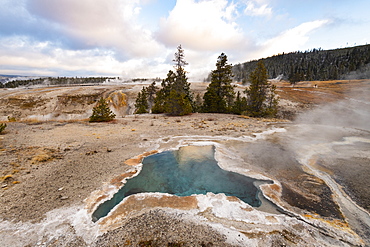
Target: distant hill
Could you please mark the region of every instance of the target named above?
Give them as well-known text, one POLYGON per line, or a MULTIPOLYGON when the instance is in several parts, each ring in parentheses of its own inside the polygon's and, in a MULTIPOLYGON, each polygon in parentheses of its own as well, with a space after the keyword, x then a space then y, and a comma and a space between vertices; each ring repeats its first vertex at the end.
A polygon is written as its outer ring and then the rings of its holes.
POLYGON ((21 77, 20 75, 6 75, 0 74, 0 78, 8 78, 21 77))
POLYGON ((241 81, 246 82, 251 71, 253 71, 258 61, 262 60, 264 62, 269 74, 270 79, 276 78, 288 80, 292 83, 300 81, 308 81, 317 80, 321 81, 326 80, 349 79, 370 79, 370 45, 363 45, 354 47, 330 50, 312 49, 314 50, 303 52, 294 52, 285 54, 281 54, 270 57, 239 64, 233 66, 234 79, 237 81, 241 81))
POLYGON ((47 78, 43 76, 32 76, 14 75, 0 75, 0 83, 1 81, 0 87, 4 87, 9 83, 10 83, 9 85, 13 84, 10 82, 15 81, 28 81, 36 79, 47 78))
POLYGON ((15 88, 21 86, 26 86, 24 87, 39 85, 67 85, 88 84, 98 84, 103 83, 107 81, 117 79, 114 77, 31 77, 23 76, 19 77, 15 76, 3 76, 3 78, 0 77, 0 87, 7 88, 15 88))

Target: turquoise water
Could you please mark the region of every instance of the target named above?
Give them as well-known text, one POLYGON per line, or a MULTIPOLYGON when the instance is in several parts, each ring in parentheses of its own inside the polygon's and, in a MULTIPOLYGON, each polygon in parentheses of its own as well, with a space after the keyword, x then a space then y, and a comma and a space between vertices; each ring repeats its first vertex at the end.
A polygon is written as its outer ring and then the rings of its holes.
POLYGON ((143 161, 143 166, 139 175, 128 180, 126 184, 114 195, 112 199, 101 204, 93 214, 93 220, 94 222, 108 214, 112 208, 118 204, 126 197, 133 194, 148 192, 158 192, 167 193, 179 196, 189 196, 195 194, 206 194, 207 192, 218 193, 223 193, 228 196, 235 196, 254 207, 260 206, 261 202, 258 198, 259 191, 252 183, 257 180, 234 172, 225 171, 219 167, 214 157, 215 150, 213 146, 197 147, 182 147, 176 151, 167 151, 146 157, 143 161))

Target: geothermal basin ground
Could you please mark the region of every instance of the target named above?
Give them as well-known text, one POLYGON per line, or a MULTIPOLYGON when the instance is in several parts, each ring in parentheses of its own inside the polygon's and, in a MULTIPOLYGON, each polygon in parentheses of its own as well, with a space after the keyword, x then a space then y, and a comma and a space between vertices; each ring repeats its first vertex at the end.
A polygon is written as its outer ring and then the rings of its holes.
MULTIPOLYGON (((80 88, 54 88, 3 90, 0 94, 2 103, 6 102, 9 106, 1 108, 2 119, 8 126, 0 138, 1 181, 0 198, 0 237, 5 246, 279 246, 369 246, 369 191, 365 185, 370 180, 370 136, 367 98, 341 94, 336 87, 347 85, 334 83, 317 93, 306 87, 296 88, 294 98, 306 90, 305 99, 312 94, 322 97, 322 93, 333 96, 324 108, 323 103, 308 107, 304 101, 289 99, 286 93, 294 89, 281 86, 282 100, 288 112, 295 108, 299 113, 295 121, 280 119, 256 119, 224 114, 194 114, 182 117, 170 117, 163 115, 131 115, 133 96, 142 87, 128 86, 103 86, 80 88), (126 197, 106 216, 93 223, 92 216, 100 204, 110 199, 129 179, 141 172, 143 156, 170 151, 180 152, 179 160, 200 155, 196 150, 209 147, 214 148, 214 156, 219 168, 258 180, 273 181, 267 184, 256 185, 263 193, 261 206, 254 207, 235 197, 211 192, 180 197, 169 193, 137 193, 126 197), (115 121, 108 123, 89 123, 86 119, 96 97, 102 95, 113 98, 110 107, 120 113, 115 121), (17 122, 7 122, 7 116, 15 117, 17 122), (334 94, 329 88, 334 87, 334 94)), ((368 90, 368 83, 364 82, 363 89, 368 90)), ((204 86, 195 89, 202 91, 204 86)))

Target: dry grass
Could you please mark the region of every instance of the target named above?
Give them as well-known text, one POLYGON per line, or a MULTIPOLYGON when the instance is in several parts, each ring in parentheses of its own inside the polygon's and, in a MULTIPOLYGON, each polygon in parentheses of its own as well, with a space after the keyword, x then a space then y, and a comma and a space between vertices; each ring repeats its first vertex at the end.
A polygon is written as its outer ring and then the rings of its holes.
POLYGON ((369 80, 336 80, 332 81, 321 81, 299 82, 293 87, 287 82, 279 82, 275 84, 278 86, 277 94, 283 99, 304 104, 322 104, 339 100, 344 99, 348 93, 355 89, 360 88, 366 86, 369 82, 369 80), (317 88, 313 87, 317 84, 317 88))
POLYGON ((89 121, 89 119, 79 119, 57 120, 53 119, 47 120, 42 120, 35 118, 27 118, 17 121, 18 122, 23 123, 31 125, 36 125, 40 124, 53 122, 64 123, 88 123, 89 121))
POLYGON ((38 154, 33 157, 31 161, 32 164, 40 163, 41 162, 45 162, 53 158, 50 155, 45 153, 40 153, 42 154, 38 154))

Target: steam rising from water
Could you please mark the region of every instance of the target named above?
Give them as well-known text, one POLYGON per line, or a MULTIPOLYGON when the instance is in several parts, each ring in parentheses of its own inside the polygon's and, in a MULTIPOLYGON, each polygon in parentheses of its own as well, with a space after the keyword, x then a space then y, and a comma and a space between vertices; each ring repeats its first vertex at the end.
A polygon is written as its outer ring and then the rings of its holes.
POLYGON ((313 110, 303 114, 298 117, 295 125, 290 127, 287 132, 284 139, 290 148, 298 155, 298 159, 308 172, 324 180, 336 196, 334 197, 341 208, 351 227, 357 231, 365 240, 370 245, 370 213, 359 206, 369 205, 364 199, 369 199, 369 192, 364 187, 370 180, 370 167, 367 165, 360 165, 359 160, 365 164, 370 164, 370 95, 367 90, 367 86, 363 88, 358 88, 351 92, 345 100, 318 107, 313 110), (311 163, 316 159, 316 164, 311 163))
POLYGON ((313 110, 300 115, 297 119, 296 123, 315 124, 320 125, 335 126, 353 128, 358 128, 364 130, 370 131, 370 96, 369 92, 370 86, 370 82, 364 83, 363 87, 355 88, 347 95, 346 99, 341 101, 318 107, 313 110))

